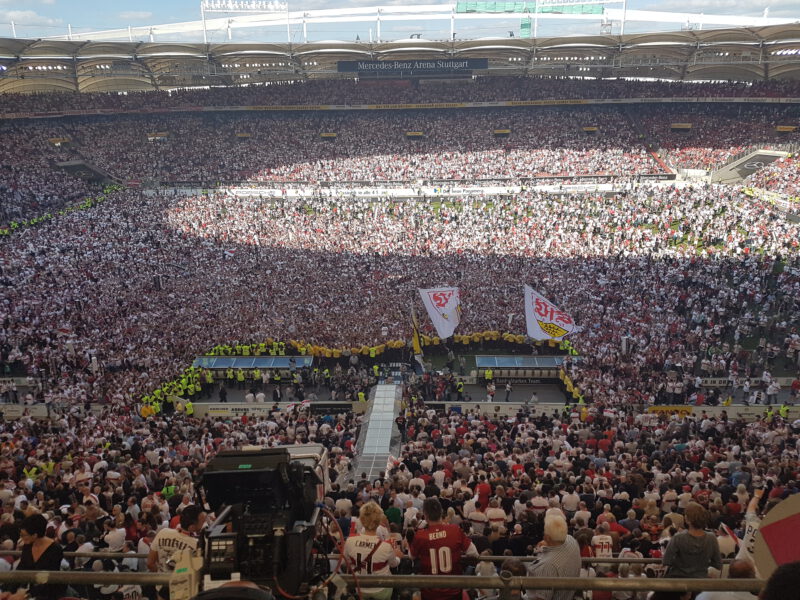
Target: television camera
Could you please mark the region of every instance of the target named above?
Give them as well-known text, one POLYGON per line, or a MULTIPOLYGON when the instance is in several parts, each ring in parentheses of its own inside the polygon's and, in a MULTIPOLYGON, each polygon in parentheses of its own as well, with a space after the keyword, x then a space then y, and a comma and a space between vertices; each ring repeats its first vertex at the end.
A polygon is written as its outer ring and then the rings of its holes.
POLYGON ((293 446, 272 448, 248 448, 241 450, 219 452, 209 464, 200 483, 208 505, 219 516, 207 533, 203 545, 204 571, 213 580, 230 579, 237 573, 241 579, 270 587, 277 597, 305 596, 330 573, 330 566, 325 554, 321 504, 328 488, 327 451, 320 443, 293 446))

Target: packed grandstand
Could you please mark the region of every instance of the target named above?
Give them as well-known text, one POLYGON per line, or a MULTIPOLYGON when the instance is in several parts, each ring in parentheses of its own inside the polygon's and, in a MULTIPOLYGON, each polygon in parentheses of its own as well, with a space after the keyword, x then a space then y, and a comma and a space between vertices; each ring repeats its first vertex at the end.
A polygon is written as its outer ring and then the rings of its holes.
MULTIPOLYGON (((584 557, 618 555, 652 558, 651 575, 661 572, 662 554, 701 504, 706 527, 719 531, 719 554, 731 558, 756 516, 798 491, 798 423, 787 416, 800 391, 800 221, 797 216, 800 95, 796 81, 772 81, 755 84, 484 78, 465 85, 419 86, 326 81, 260 87, 139 93, 3 95, 0 105, 0 191, 3 401, 48 408, 42 420, 28 410, 1 423, 0 564, 11 568, 23 518, 44 514, 47 533, 65 549, 148 553, 159 530, 178 527, 182 510, 195 503, 198 478, 216 452, 252 444, 270 447, 316 442, 329 449, 332 486, 326 499, 346 533, 365 527, 355 519, 364 507, 367 533, 394 539, 403 554, 415 551, 414 535, 433 514, 423 500, 438 497, 447 523, 459 525, 476 551, 509 557, 527 556, 554 533, 544 515, 562 514, 584 557), (567 356, 561 371, 575 405, 537 412, 522 404, 509 418, 494 411, 494 384, 479 372, 462 407, 443 402, 464 398, 462 355, 540 353, 546 350, 567 356), (353 410, 397 364, 403 365, 394 459, 374 478, 357 471, 364 407, 353 410), (433 372, 413 373, 411 305, 417 288, 453 284, 461 290, 462 319, 453 339, 441 340, 423 325, 423 349, 437 364, 433 372), (583 326, 566 347, 541 347, 526 338, 520 289, 529 282, 583 326), (588 99, 690 98, 731 101, 346 111, 314 110, 313 106, 588 99), (209 355, 311 355, 313 363, 281 375, 216 373, 191 366, 196 356, 209 355), (782 157, 736 183, 716 184, 683 176, 710 173, 753 149, 782 151, 782 157), (261 416, 196 416, 196 403, 222 399, 240 387, 246 406, 270 406, 261 416), (736 406, 768 405, 755 419, 737 417, 736 406), (308 110, 244 111, 247 106, 304 106, 308 110), (321 397, 343 403, 321 415, 313 405, 321 397), (62 164, 79 162, 93 177, 78 178, 62 164), (382 527, 370 528, 373 499, 380 506, 382 527), (656 405, 695 407, 683 412, 647 412, 656 405), (702 407, 721 404, 728 410, 706 414, 702 407)), ((69 557, 67 569, 146 570, 144 558, 106 561, 69 557)), ((600 566, 599 576, 639 577, 642 566, 600 566)), ((81 597, 112 597, 118 589, 73 589, 81 597)), ((636 592, 614 592, 615 600, 644 598, 636 592)), ((497 566, 478 562, 477 573, 492 574, 497 566)))

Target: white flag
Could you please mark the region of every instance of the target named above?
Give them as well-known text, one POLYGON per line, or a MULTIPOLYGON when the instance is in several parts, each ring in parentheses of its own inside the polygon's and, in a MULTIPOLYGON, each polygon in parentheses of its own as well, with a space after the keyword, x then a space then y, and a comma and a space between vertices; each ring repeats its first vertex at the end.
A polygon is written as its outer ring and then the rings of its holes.
POLYGON ((439 337, 443 339, 451 336, 459 323, 461 310, 459 288, 455 287, 442 287, 433 289, 420 289, 419 291, 424 305, 439 337))
POLYGON ((524 288, 525 300, 525 310, 528 336, 536 340, 546 340, 551 339, 560 340, 568 334, 580 332, 581 328, 576 326, 571 316, 558 308, 536 291, 526 284, 524 288))

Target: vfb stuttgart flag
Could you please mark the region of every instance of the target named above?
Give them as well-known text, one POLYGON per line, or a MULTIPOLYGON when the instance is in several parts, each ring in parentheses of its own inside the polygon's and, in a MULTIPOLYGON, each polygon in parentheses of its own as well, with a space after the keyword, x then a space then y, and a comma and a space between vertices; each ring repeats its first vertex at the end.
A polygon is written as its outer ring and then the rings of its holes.
POLYGON ((558 308, 536 291, 526 284, 524 288, 525 300, 525 310, 528 336, 536 340, 546 340, 551 339, 560 340, 567 334, 580 332, 581 328, 576 326, 571 316, 558 308))
POLYGON ((443 339, 452 336, 455 329, 459 323, 461 313, 459 287, 441 287, 433 289, 420 289, 419 291, 424 305, 439 337, 443 339))

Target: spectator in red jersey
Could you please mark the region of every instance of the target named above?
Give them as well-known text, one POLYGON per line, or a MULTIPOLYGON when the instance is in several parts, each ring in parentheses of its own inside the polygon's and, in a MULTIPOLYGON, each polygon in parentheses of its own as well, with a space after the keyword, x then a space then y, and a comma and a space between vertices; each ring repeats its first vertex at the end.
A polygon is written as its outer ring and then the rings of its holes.
MULTIPOLYGON (((410 553, 413 558, 419 559, 421 575, 460 575, 463 571, 461 560, 463 556, 478 557, 478 551, 472 542, 458 526, 442 523, 443 512, 439 498, 426 498, 423 504, 423 514, 428 525, 426 529, 417 531, 410 546, 410 553)), ((463 592, 459 589, 422 589, 422 600, 461 600, 463 592)))
POLYGON ((490 484, 486 481, 486 475, 480 475, 478 484, 475 489, 479 501, 481 506, 484 510, 489 506, 489 498, 492 492, 492 488, 490 484))

